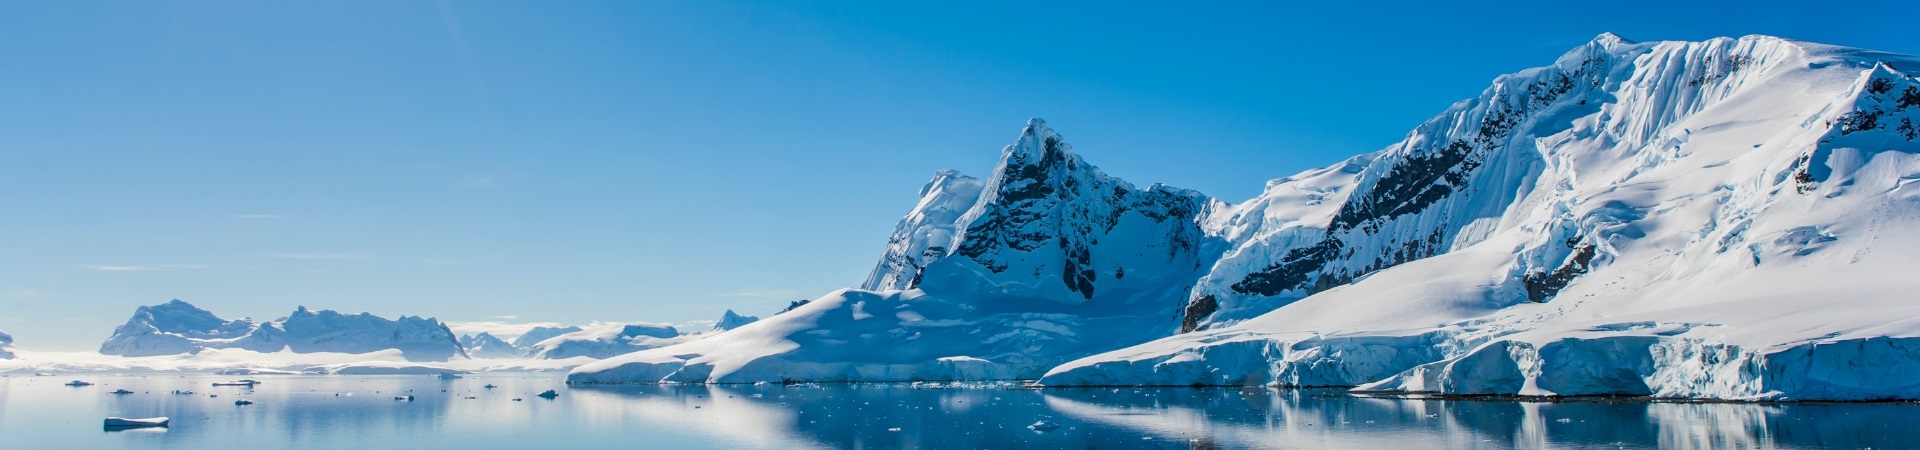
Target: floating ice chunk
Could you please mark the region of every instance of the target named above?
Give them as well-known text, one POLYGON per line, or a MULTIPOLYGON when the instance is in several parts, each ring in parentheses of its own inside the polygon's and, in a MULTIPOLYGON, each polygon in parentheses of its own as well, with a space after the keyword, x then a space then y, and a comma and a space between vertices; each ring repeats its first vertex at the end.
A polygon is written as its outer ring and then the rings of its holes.
POLYGON ((242 406, 254 404, 254 402, 250 400, 245 399, 235 400, 235 405, 242 406))
POLYGON ((167 417, 143 418, 131 418, 109 417, 104 420, 104 427, 109 428, 134 428, 157 427, 168 427, 171 420, 167 417))
POLYGON ((109 393, 111 394, 118 395, 122 395, 131 394, 135 392, 123 389, 117 389, 109 393))
POLYGON ((66 386, 81 387, 94 385, 92 383, 79 380, 74 380, 64 384, 66 386))
POLYGON ((536 395, 540 397, 548 399, 552 399, 556 398, 559 394, 554 390, 550 389, 536 395))
POLYGON ((1037 432, 1050 432, 1059 429, 1061 426, 1055 423, 1043 420, 1042 420, 1026 427, 1037 432))

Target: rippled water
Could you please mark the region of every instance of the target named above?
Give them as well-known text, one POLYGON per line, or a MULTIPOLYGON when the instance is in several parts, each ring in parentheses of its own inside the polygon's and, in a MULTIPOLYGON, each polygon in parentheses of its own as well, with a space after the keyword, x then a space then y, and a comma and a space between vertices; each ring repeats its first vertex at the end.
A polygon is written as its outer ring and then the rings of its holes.
POLYGON ((265 383, 253 388, 209 386, 211 382, 235 378, 199 375, 0 377, 0 448, 172 448, 195 449, 321 448, 537 448, 563 445, 578 448, 1421 448, 1920 448, 1920 404, 1533 403, 1362 398, 1324 390, 1219 389, 930 389, 899 385, 691 386, 566 387, 557 374, 496 374, 449 380, 420 376, 254 376, 265 383), (100 422, 106 417, 172 416, 172 428, 107 432, 100 422), (1062 426, 1046 434, 1026 428, 1042 419, 1062 426), (562 395, 550 401, 533 394, 555 388, 562 395), (61 386, 73 378, 98 383, 88 387, 61 386), (235 406, 238 399, 252 399, 253 405, 235 406), (112 395, 113 389, 128 389, 134 394, 112 395), (392 398, 412 393, 411 402, 392 398))

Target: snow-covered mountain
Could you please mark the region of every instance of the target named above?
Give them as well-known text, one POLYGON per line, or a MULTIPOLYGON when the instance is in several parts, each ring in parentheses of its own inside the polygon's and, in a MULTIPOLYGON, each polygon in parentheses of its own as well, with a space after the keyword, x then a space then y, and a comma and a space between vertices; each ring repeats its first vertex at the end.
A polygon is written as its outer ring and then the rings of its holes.
POLYGON ((523 354, 530 348, 542 341, 558 336, 582 331, 582 328, 578 326, 556 327, 537 326, 515 338, 512 342, 512 346, 521 350, 523 354))
POLYGON ((1550 65, 1500 77, 1478 97, 1459 102, 1385 149, 1270 182, 1259 197, 1235 205, 1160 185, 1141 190, 1085 164, 1045 123, 1032 120, 986 182, 942 171, 922 190, 922 201, 901 221, 863 290, 844 290, 713 338, 636 353, 580 367, 569 378, 574 382, 881 380, 1043 377, 1044 385, 1274 384, 1473 394, 1571 395, 1620 394, 1694 398, 1813 399, 1920 398, 1920 304, 1905 299, 1920 281, 1899 275, 1920 242, 1900 232, 1920 224, 1914 180, 1920 178, 1920 85, 1911 76, 1920 66, 1912 57, 1756 36, 1695 42, 1633 43, 1609 34, 1572 50, 1550 65))
POLYGON ((675 381, 892 380, 1035 377, 1065 359, 1171 334, 1186 291, 1224 247, 1220 240, 1208 238, 1195 218, 1215 202, 1195 192, 1155 185, 1144 189, 1107 175, 1081 159, 1059 134, 1038 119, 1029 122, 1013 145, 1007 146, 993 175, 984 182, 943 170, 921 191, 922 199, 898 226, 865 289, 839 291, 725 333, 671 347, 638 352, 587 365, 572 374, 575 382, 675 381))
POLYGON ((684 335, 672 326, 661 324, 639 323, 592 324, 579 331, 559 335, 540 341, 526 349, 525 354, 538 359, 562 359, 582 356, 600 359, 647 349, 666 346, 682 342, 701 335, 684 335))
POLYGON ((102 343, 99 352, 103 354, 127 356, 148 356, 189 353, 208 347, 223 348, 239 347, 259 351, 267 350, 242 346, 240 340, 257 330, 260 325, 247 318, 228 320, 222 319, 207 311, 175 298, 163 304, 138 307, 126 323, 116 328, 111 336, 102 343))
POLYGON ((0 359, 10 359, 14 357, 12 350, 13 342, 13 338, 9 335, 3 332, 0 332, 0 359))
POLYGON ((100 353, 125 356, 147 356, 192 353, 209 348, 232 348, 263 352, 290 351, 296 353, 365 353, 389 349, 399 350, 411 361, 443 361, 455 356, 467 356, 447 326, 434 319, 406 316, 391 320, 368 314, 346 315, 330 310, 312 311, 302 306, 288 316, 271 322, 257 323, 249 319, 225 320, 180 300, 173 300, 164 304, 139 307, 126 324, 120 326, 101 346, 100 353))
POLYGON ((715 324, 711 331, 725 331, 734 329, 759 320, 759 317, 753 316, 741 316, 729 308, 715 324))
POLYGON ((498 338, 487 332, 482 332, 475 335, 462 335, 459 339, 459 343, 469 357, 476 358, 516 358, 524 356, 524 351, 498 338))
POLYGON ((1358 385, 1367 390, 1556 396, 1614 394, 1689 398, 1843 400, 1920 397, 1920 304, 1910 300, 1920 281, 1901 275, 1919 252, 1920 192, 1909 184, 1920 177, 1920 85, 1911 76, 1920 62, 1910 57, 1757 36, 1696 42, 1634 43, 1606 34, 1548 66, 1502 77, 1480 97, 1460 103, 1370 159, 1318 239, 1266 250, 1278 258, 1208 275, 1221 281, 1194 291, 1220 300, 1272 301, 1286 305, 1253 320, 1096 355, 1055 368, 1041 381, 1048 385, 1182 385, 1199 384, 1358 385))

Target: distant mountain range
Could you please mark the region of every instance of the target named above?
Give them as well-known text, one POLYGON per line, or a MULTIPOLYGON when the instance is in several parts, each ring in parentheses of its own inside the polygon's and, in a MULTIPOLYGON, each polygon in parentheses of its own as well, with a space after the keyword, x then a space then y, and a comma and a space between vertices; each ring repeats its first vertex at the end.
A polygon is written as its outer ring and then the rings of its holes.
POLYGON ((406 316, 391 320, 368 314, 347 315, 328 310, 312 311, 302 306, 286 317, 269 322, 256 322, 250 319, 227 320, 178 299, 158 305, 142 306, 101 345, 100 353, 109 355, 146 356, 191 353, 210 348, 232 348, 263 352, 291 351, 295 353, 333 352, 340 353, 365 353, 385 349, 399 349, 410 361, 440 361, 468 355, 446 325, 434 319, 406 316))
MULTIPOLYGON (((604 323, 585 326, 553 327, 534 327, 510 343, 485 332, 455 337, 447 325, 435 319, 405 316, 393 321, 369 314, 347 315, 328 310, 313 312, 302 306, 289 316, 269 322, 256 322, 249 318, 226 320, 179 299, 163 304, 138 307, 126 324, 120 326, 100 347, 101 354, 133 357, 190 354, 206 349, 241 349, 259 352, 330 353, 362 354, 385 350, 399 350, 408 361, 445 361, 455 358, 512 359, 561 359, 583 357, 598 359, 683 342, 712 334, 704 333, 685 334, 669 325, 642 323, 604 323)), ((739 315, 728 309, 712 331, 719 332, 756 321, 757 317, 739 315)), ((10 338, 0 333, 0 352, 10 346, 10 338)))

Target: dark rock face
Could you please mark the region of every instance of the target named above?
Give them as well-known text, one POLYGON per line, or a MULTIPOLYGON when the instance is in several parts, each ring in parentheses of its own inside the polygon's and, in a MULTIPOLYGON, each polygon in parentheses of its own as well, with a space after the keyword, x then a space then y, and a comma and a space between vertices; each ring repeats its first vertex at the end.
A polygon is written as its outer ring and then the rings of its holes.
POLYGON ((1183 318, 1180 333, 1185 333, 1199 330, 1199 320, 1212 314, 1218 310, 1219 306, 1214 296, 1209 295, 1198 298, 1186 306, 1182 314, 1183 318))
POLYGON ((1397 157, 1382 158, 1366 170, 1382 174, 1359 187, 1330 221, 1324 242, 1288 251, 1284 257, 1263 269, 1252 272, 1231 287, 1236 293, 1272 296, 1290 292, 1305 296, 1351 282, 1366 274, 1443 252, 1453 234, 1476 217, 1457 217, 1434 208, 1446 202, 1465 202, 1478 193, 1474 188, 1475 177, 1484 177, 1480 169, 1491 156, 1508 150, 1507 146, 1538 117, 1555 108, 1586 107, 1584 100, 1572 105, 1569 94, 1580 88, 1599 87, 1605 60, 1594 56, 1570 69, 1558 69, 1534 81, 1499 85, 1483 97, 1490 102, 1472 122, 1473 126, 1463 134, 1451 129, 1457 123, 1436 119, 1415 132, 1397 157), (1426 214, 1438 214, 1437 220, 1402 220, 1426 214))
POLYGON ((1596 255, 1596 248, 1591 244, 1581 243, 1574 247, 1573 252, 1563 264, 1551 272, 1539 271, 1528 273, 1523 279, 1529 301, 1544 302, 1550 299, 1575 278, 1590 270, 1590 264, 1596 255))
MULTIPOLYGON (((1107 175, 1081 160, 1059 136, 1037 119, 1029 123, 1018 142, 1007 149, 998 168, 986 184, 978 202, 966 216, 965 226, 949 258, 961 258, 984 270, 984 280, 967 274, 970 286, 1004 285, 1007 279, 1034 285, 1032 290, 1000 293, 1072 304, 1093 301, 1100 292, 1121 282, 1131 265, 1134 271, 1178 268, 1178 272, 1159 270, 1155 274, 1188 279, 1181 283, 1189 285, 1204 264, 1198 244, 1207 236, 1196 221, 1210 199, 1198 193, 1156 185, 1143 189, 1107 175)), ((950 277, 970 269, 954 267, 935 277, 950 277)), ((929 290, 971 289, 947 283, 929 290)), ((928 265, 925 272, 941 271, 941 266, 928 265)), ((928 273, 919 273, 915 280, 929 279, 928 273)))

